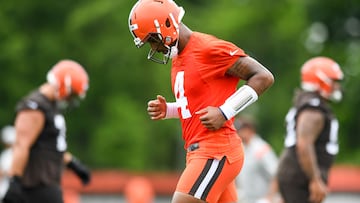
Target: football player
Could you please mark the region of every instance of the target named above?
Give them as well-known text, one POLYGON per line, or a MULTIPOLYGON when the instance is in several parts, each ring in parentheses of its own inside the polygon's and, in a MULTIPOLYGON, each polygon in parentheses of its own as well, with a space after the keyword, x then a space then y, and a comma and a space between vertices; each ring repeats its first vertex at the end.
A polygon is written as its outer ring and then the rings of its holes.
POLYGON ((251 116, 245 116, 243 115, 235 118, 234 124, 238 134, 242 139, 244 146, 245 162, 241 172, 236 180, 239 197, 241 203, 277 203, 281 202, 278 191, 277 183, 275 177, 278 164, 278 157, 270 144, 258 133, 256 124, 251 116))
POLYGON ((242 49, 230 42, 219 39, 211 35, 193 31, 183 23, 184 9, 171 0, 139 0, 132 8, 129 17, 129 28, 134 39, 135 45, 139 48, 147 43, 151 46, 147 58, 164 65, 172 58, 171 79, 172 88, 176 101, 168 103, 163 96, 158 95, 156 99, 149 101, 147 111, 152 120, 158 120, 172 118, 179 118, 182 125, 182 136, 185 143, 184 147, 187 152, 187 161, 186 166, 179 180, 171 203, 193 203, 197 202, 222 203, 237 202, 237 197, 235 183, 235 178, 241 170, 244 158, 241 140, 237 135, 233 123, 234 116, 257 100, 259 96, 273 84, 274 80, 272 73, 256 60, 245 53, 242 49), (237 89, 240 79, 245 80, 246 84, 237 89))
POLYGON ((323 201, 328 193, 327 184, 329 170, 339 149, 337 140, 339 124, 329 104, 330 101, 339 102, 342 98, 342 94, 340 82, 343 78, 343 73, 339 66, 334 60, 327 57, 315 57, 308 60, 301 68, 301 89, 295 92, 293 105, 288 112, 286 116, 287 130, 285 141, 285 148, 281 157, 278 170, 278 178, 280 191, 285 203, 319 203, 323 201))
POLYGON ((54 203, 63 203, 62 191, 60 183, 64 162, 64 153, 67 149, 66 138, 66 125, 64 117, 61 112, 59 103, 70 103, 77 98, 84 98, 88 89, 89 83, 88 75, 84 68, 78 63, 72 60, 61 60, 53 66, 47 75, 47 81, 38 88, 32 91, 17 103, 16 110, 15 126, 16 138, 13 147, 13 160, 9 172, 9 186, 5 194, 3 201, 5 203, 20 203, 25 201, 29 203, 49 202, 54 203))

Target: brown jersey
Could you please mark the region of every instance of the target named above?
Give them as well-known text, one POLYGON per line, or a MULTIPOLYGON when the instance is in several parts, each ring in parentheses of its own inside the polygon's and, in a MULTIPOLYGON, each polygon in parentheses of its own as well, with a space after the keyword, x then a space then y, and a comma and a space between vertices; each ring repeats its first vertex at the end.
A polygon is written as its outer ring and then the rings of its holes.
POLYGON ((43 112, 45 119, 45 123, 43 129, 35 142, 31 147, 28 161, 22 179, 24 186, 29 187, 41 185, 59 185, 63 166, 63 153, 67 147, 65 137, 66 127, 65 120, 58 108, 56 102, 49 100, 37 90, 32 92, 21 100, 16 107, 16 111, 19 112, 23 110, 37 110, 43 112))
POLYGON ((329 170, 339 149, 337 140, 339 124, 327 103, 321 96, 316 93, 299 91, 295 98, 293 107, 289 111, 286 117, 286 122, 287 132, 285 140, 285 150, 281 160, 279 170, 282 177, 285 173, 290 176, 296 174, 296 179, 303 177, 305 181, 307 179, 298 162, 295 146, 296 146, 296 125, 297 117, 302 110, 309 109, 315 109, 323 113, 325 124, 320 134, 314 143, 314 147, 317 159, 317 163, 321 171, 324 181, 327 181, 328 170, 329 170), (288 170, 287 172, 281 173, 282 170, 288 170))

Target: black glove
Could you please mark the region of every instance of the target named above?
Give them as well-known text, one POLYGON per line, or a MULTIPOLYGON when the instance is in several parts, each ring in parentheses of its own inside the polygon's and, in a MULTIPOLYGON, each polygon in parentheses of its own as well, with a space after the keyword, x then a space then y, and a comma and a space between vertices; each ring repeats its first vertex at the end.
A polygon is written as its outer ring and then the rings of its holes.
POLYGON ((3 201, 3 203, 24 203, 25 201, 22 192, 22 188, 20 179, 18 176, 14 176, 9 179, 9 187, 6 193, 5 194, 3 201))
POLYGON ((88 168, 84 165, 77 159, 73 156, 71 161, 67 164, 67 167, 75 172, 75 173, 81 180, 83 184, 83 185, 87 185, 90 182, 91 178, 91 174, 88 168))

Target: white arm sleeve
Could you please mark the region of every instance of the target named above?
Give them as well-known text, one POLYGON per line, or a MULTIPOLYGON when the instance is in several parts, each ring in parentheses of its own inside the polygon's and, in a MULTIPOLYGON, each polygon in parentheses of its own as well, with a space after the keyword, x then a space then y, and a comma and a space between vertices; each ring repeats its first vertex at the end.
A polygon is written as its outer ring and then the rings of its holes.
POLYGON ((232 95, 226 100, 224 104, 219 107, 222 112, 227 120, 231 119, 233 117, 239 113, 241 111, 253 103, 258 99, 258 95, 257 94, 253 88, 247 85, 243 85, 232 95))

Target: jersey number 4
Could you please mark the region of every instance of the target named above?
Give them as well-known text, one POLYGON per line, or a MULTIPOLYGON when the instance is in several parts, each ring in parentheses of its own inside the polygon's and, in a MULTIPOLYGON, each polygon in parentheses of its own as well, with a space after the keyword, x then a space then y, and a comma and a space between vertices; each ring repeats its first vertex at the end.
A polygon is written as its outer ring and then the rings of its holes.
POLYGON ((188 108, 188 100, 186 96, 185 97, 184 80, 184 71, 181 71, 177 73, 174 86, 174 93, 176 98, 177 106, 181 108, 181 117, 184 119, 190 118, 191 116, 190 110, 188 108))

